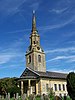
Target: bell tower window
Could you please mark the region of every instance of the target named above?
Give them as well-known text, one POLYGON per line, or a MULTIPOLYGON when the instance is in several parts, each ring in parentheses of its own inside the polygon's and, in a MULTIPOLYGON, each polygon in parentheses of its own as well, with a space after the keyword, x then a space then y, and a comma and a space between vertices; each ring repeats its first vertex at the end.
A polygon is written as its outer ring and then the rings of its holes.
POLYGON ((28 63, 31 63, 31 56, 29 55, 28 63))
POLYGON ((42 56, 38 55, 38 62, 41 62, 41 57, 42 56))

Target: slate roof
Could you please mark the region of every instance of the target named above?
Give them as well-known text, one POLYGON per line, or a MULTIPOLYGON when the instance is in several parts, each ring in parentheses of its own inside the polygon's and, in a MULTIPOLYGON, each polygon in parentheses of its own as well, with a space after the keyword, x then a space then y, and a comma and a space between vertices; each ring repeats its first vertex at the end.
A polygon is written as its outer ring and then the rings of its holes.
POLYGON ((35 71, 29 68, 26 68, 20 77, 21 78, 27 78, 25 79, 31 78, 36 79, 40 78, 44 78, 57 79, 66 79, 67 75, 68 74, 56 72, 51 72, 47 71, 45 72, 35 71))
POLYGON ((68 74, 56 72, 48 72, 50 71, 42 72, 38 72, 37 70, 37 73, 41 76, 39 77, 44 77, 56 79, 66 79, 67 75, 68 74))

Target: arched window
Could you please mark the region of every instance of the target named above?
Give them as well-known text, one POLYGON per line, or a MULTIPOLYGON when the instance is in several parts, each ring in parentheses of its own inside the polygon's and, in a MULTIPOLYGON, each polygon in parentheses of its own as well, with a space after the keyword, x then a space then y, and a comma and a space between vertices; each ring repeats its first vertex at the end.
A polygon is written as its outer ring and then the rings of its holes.
POLYGON ((29 55, 28 63, 31 63, 31 56, 29 55))
POLYGON ((61 91, 61 84, 59 84, 59 91, 61 91))
POLYGON ((41 57, 42 56, 38 55, 38 62, 41 62, 41 57))
POLYGON ((65 91, 65 85, 63 83, 62 88, 63 86, 63 91, 65 91))
POLYGON ((54 84, 55 91, 57 91, 57 84, 54 84))

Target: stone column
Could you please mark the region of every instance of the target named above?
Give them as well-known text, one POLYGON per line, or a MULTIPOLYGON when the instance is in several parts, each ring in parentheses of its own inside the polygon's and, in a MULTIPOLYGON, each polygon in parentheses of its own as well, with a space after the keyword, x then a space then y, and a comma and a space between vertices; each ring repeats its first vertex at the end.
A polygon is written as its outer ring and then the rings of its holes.
POLYGON ((67 84, 65 82, 64 87, 65 85, 65 91, 67 91, 67 84))
POLYGON ((32 85, 30 89, 31 89, 30 92, 31 90, 31 95, 32 93, 32 85))
POLYGON ((32 80, 28 80, 28 86, 30 87, 31 86, 30 81, 32 80))
POLYGON ((59 91, 59 87, 57 83, 57 91, 59 91))
POLYGON ((63 84, 61 84, 61 91, 63 91, 63 84))
POLYGON ((42 80, 40 80, 40 95, 42 95, 42 80))
POLYGON ((36 96, 38 93, 38 84, 36 80, 36 96))
POLYGON ((21 94, 23 94, 23 81, 21 81, 21 94))
POLYGON ((30 94, 30 89, 31 83, 30 85, 30 80, 28 80, 28 92, 27 90, 28 97, 30 94))

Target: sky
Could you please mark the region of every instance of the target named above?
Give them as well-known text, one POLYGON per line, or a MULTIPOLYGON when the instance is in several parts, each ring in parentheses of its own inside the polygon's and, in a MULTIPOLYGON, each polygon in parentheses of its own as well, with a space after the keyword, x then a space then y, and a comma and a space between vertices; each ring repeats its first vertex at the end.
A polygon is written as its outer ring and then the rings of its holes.
POLYGON ((25 54, 27 49, 30 44, 29 35, 30 37, 32 26, 32 11, 35 10, 36 12, 36 24, 38 32, 40 36, 40 39, 41 45, 46 55, 46 69, 49 71, 61 72, 68 73, 74 71, 75 71, 75 0, 0 0, 0 78, 9 77, 20 77, 20 76, 26 67, 26 63, 25 54))

